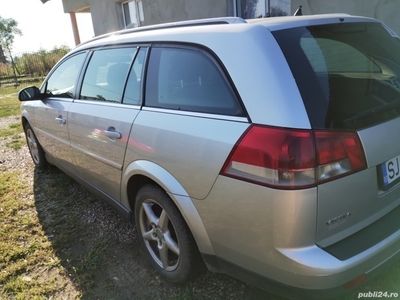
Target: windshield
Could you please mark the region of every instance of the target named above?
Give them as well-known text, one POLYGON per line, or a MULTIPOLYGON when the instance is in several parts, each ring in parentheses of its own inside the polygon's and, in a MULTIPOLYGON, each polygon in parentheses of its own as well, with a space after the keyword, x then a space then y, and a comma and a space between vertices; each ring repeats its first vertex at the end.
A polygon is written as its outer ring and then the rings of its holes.
POLYGON ((273 33, 283 52, 294 76, 301 94, 313 128, 324 129, 359 129, 371 126, 400 116, 400 41, 398 37, 393 36, 379 23, 343 23, 280 30, 273 33))

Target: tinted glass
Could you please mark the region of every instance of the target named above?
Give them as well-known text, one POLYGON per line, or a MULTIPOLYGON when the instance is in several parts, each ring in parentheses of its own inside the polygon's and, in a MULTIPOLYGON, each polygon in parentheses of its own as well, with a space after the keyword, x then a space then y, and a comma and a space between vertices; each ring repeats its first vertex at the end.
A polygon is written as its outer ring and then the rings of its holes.
POLYGON ((93 100, 117 102, 121 102, 125 83, 132 60, 136 51, 136 48, 122 48, 116 49, 99 50, 94 52, 91 58, 85 74, 82 86, 80 98, 87 100, 93 100))
POLYGON ((273 33, 281 47, 295 78, 303 99, 313 128, 361 129, 400 116, 400 40, 388 33, 384 27, 376 23, 348 23, 296 28, 277 31, 273 33))
POLYGON ((197 50, 178 48, 163 48, 152 48, 150 56, 146 86, 146 105, 154 107, 209 113, 233 115, 237 116, 242 115, 242 111, 230 87, 219 69, 211 58, 201 51, 197 50))
POLYGON ((123 103, 129 104, 133 104, 135 105, 140 104, 141 100, 141 85, 143 73, 143 69, 145 61, 147 49, 145 48, 141 48, 138 53, 136 57, 133 65, 129 75, 125 91, 123 103))
POLYGON ((81 53, 67 59, 61 64, 57 68, 50 76, 47 82, 46 93, 54 97, 72 98, 75 87, 77 80, 79 74, 85 58, 85 53, 81 53))

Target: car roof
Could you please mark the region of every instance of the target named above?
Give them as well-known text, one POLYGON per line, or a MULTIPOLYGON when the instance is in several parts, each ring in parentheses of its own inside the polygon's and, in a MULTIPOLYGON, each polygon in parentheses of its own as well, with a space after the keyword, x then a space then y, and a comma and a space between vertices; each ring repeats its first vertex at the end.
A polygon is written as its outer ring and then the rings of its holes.
POLYGON ((320 14, 316 15, 296 16, 288 16, 267 18, 257 19, 253 19, 247 20, 247 23, 252 24, 258 24, 262 25, 266 27, 271 31, 299 27, 316 25, 347 22, 379 22, 378 20, 371 18, 359 16, 354 16, 347 14, 341 14, 320 14))
POLYGON ((366 22, 380 22, 372 18, 348 15, 349 14, 322 14, 320 15, 275 17, 252 19, 245 20, 237 17, 213 18, 169 23, 126 29, 99 36, 92 39, 77 46, 72 52, 74 52, 90 48, 119 43, 135 42, 148 43, 156 41, 183 41, 188 42, 187 36, 191 34, 195 35, 207 33, 212 40, 213 34, 221 37, 221 33, 241 33, 253 27, 264 27, 271 31, 306 26, 337 23, 366 22))

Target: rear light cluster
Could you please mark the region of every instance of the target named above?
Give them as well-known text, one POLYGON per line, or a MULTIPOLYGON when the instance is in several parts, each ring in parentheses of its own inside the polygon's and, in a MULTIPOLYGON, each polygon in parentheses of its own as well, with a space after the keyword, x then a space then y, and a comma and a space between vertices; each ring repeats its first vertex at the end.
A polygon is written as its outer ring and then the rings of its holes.
POLYGON ((342 132, 322 130, 302 130, 281 128, 258 125, 251 125, 234 147, 222 169, 220 174, 280 189, 298 189, 310 187, 328 181, 362 170, 366 168, 366 162, 363 149, 357 134, 353 132, 342 132))

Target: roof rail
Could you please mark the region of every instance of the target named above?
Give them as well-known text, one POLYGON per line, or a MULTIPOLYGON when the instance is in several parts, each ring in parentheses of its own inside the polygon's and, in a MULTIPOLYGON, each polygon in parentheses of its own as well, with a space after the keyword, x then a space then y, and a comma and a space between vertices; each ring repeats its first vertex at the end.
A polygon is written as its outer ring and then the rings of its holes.
POLYGON ((247 23, 246 20, 239 17, 220 17, 218 18, 212 18, 192 20, 175 22, 166 23, 139 27, 125 29, 118 31, 101 35, 90 40, 82 43, 78 46, 94 41, 111 36, 127 34, 137 32, 149 31, 153 30, 183 27, 199 26, 204 25, 232 24, 247 23))

